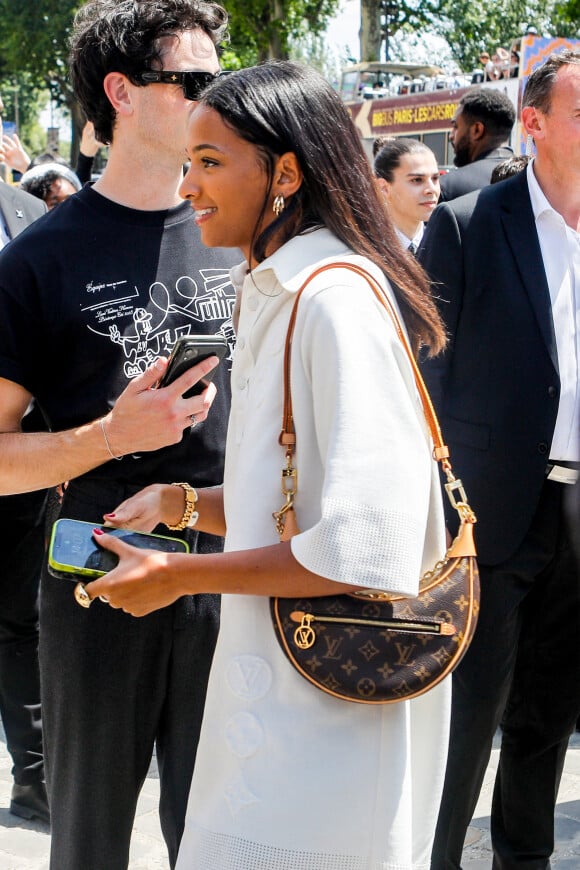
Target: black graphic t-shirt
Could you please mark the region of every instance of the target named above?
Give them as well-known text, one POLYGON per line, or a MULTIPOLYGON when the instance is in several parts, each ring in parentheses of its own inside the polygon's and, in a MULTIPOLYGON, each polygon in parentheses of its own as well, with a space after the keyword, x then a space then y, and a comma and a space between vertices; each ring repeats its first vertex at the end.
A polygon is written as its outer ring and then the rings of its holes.
POLYGON ((141 484, 186 479, 203 486, 221 482, 229 401, 229 378, 234 338, 231 317, 235 296, 228 270, 243 258, 238 250, 210 249, 202 245, 191 207, 186 203, 168 210, 151 212, 137 211, 118 205, 86 186, 19 236, 0 254, 0 375, 25 387, 37 400, 53 431, 68 429, 106 414, 126 385, 160 355, 168 355, 177 336, 192 334, 224 334, 231 349, 214 376, 218 392, 207 421, 186 432, 179 445, 105 464, 90 474, 141 484))

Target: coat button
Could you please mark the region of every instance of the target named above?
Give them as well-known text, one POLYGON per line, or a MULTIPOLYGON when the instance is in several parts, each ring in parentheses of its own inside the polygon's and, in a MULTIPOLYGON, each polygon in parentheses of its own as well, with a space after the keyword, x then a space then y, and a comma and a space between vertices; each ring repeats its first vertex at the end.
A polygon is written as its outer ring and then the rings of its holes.
POLYGON ((540 454, 543 455, 547 454, 549 448, 547 442, 542 441, 538 444, 537 449, 540 454))
POLYGON ((548 387, 548 396, 551 398, 555 398, 557 395, 557 389, 553 385, 548 387))

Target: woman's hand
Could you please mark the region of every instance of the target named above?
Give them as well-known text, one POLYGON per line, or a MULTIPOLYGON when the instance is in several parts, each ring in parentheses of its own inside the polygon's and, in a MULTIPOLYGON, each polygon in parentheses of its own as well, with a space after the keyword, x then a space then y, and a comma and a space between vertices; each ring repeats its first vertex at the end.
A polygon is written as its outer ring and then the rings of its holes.
POLYGON ((187 399, 182 396, 215 367, 220 360, 214 356, 195 365, 166 387, 155 388, 167 365, 167 360, 162 358, 157 361, 141 375, 132 380, 118 398, 111 412, 104 418, 107 440, 113 454, 120 457, 129 453, 155 450, 180 442, 185 429, 206 419, 217 391, 212 382, 200 394, 187 399))
POLYGON ((31 158, 25 150, 17 134, 3 134, 1 142, 0 151, 4 163, 11 169, 22 173, 26 172, 31 162, 31 158))
POLYGON ((104 145, 96 139, 93 122, 87 121, 84 126, 82 131, 79 149, 82 154, 87 157, 95 157, 101 147, 104 145))
POLYGON ((182 489, 168 484, 154 484, 145 488, 118 505, 113 512, 104 515, 104 525, 109 527, 133 529, 138 531, 151 532, 159 523, 166 523, 177 524, 183 514, 184 500, 184 494, 182 489))
MULTIPOLYGON (((119 563, 117 567, 99 579, 87 584, 85 590, 91 599, 99 597, 115 609, 120 609, 135 616, 143 616, 171 604, 185 593, 179 587, 174 574, 170 569, 170 563, 177 555, 136 548, 110 535, 106 534, 99 529, 95 529, 94 534, 98 545, 118 555, 119 563)), ((188 560, 195 558, 187 555, 188 560)))
MULTIPOLYGON (((109 527, 133 529, 138 531, 151 532, 158 524, 177 525, 183 516, 186 503, 185 494, 181 486, 169 484, 154 484, 145 488, 121 503, 110 513, 104 515, 104 525, 109 527)), ((226 531, 223 504, 223 494, 222 487, 215 487, 197 489, 198 500, 196 504, 196 511, 200 515, 195 529, 217 536, 223 537, 226 531)))

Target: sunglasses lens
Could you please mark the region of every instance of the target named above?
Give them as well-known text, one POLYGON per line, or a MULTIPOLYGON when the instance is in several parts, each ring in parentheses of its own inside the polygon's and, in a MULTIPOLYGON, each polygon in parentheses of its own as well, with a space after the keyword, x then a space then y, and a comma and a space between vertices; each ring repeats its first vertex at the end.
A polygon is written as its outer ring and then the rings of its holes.
POLYGON ((216 78, 215 74, 197 71, 190 71, 183 74, 183 89, 186 98, 193 101, 197 101, 203 92, 216 78))

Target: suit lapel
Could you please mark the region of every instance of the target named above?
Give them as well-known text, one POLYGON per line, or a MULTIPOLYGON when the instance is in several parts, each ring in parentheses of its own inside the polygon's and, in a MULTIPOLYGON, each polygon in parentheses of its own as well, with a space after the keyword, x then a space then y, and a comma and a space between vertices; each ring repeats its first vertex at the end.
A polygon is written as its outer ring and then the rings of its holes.
POLYGON ((557 349, 553 321, 550 296, 528 189, 526 171, 522 172, 503 187, 503 199, 501 203, 501 217, 502 225, 524 288, 536 317, 540 331, 555 369, 558 373, 557 349))
POLYGON ((10 238, 13 238, 26 228, 28 223, 25 212, 16 199, 10 187, 7 183, 2 182, 0 185, 0 206, 10 238))

